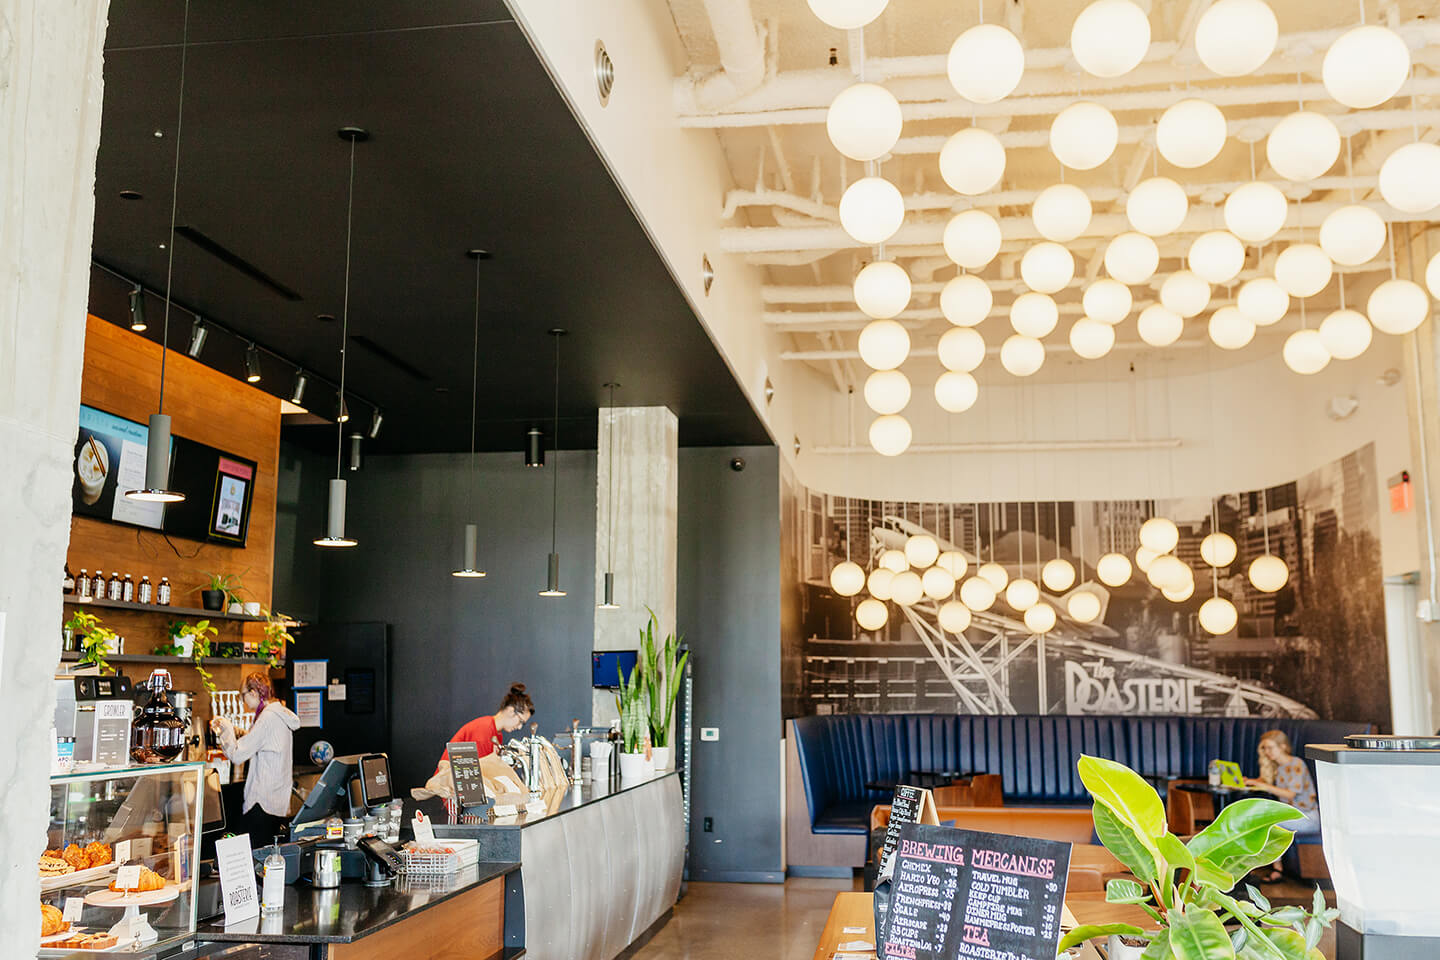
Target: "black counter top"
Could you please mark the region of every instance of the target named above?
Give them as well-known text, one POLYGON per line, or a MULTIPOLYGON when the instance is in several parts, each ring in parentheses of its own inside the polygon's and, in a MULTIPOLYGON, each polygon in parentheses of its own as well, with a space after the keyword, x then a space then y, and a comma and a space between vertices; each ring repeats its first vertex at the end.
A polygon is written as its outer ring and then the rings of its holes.
POLYGON ((222 922, 201 923, 196 934, 199 940, 218 942, 304 944, 353 942, 404 920, 499 877, 520 869, 518 862, 485 862, 462 869, 449 879, 399 879, 384 887, 368 887, 357 881, 346 881, 333 890, 316 890, 304 881, 287 887, 283 911, 276 915, 264 915, 226 927, 222 922))
POLYGON ((525 827, 581 808, 678 775, 677 771, 671 770, 624 782, 612 790, 607 783, 594 783, 587 781, 541 795, 533 802, 535 810, 520 808, 517 813, 507 816, 494 816, 488 821, 480 824, 454 826, 435 824, 437 837, 457 837, 474 836, 475 829, 525 827), (542 803, 545 810, 538 809, 542 803))

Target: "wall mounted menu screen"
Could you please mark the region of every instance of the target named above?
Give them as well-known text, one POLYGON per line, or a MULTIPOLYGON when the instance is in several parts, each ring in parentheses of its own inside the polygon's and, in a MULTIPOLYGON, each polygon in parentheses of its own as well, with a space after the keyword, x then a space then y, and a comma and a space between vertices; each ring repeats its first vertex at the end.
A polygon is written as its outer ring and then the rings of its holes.
POLYGON ((1052 960, 1056 956, 1070 851, 1068 843, 907 823, 900 831, 894 861, 889 909, 877 938, 880 960, 922 960, 926 958, 977 960, 1052 960))

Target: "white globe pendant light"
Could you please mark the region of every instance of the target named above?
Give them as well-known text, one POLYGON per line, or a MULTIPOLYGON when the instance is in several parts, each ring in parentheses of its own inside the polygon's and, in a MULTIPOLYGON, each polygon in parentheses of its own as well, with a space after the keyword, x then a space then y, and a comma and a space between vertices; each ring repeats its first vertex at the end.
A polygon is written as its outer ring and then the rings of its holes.
POLYGON ((1370 345, 1373 338, 1373 328, 1368 319, 1356 310, 1340 309, 1329 314, 1322 322, 1318 330, 1321 339, 1330 355, 1337 360, 1350 360, 1361 356, 1370 345))
POLYGON ((904 547, 904 553, 909 566, 919 569, 924 569, 933 565, 939 555, 939 545, 933 537, 925 534, 919 534, 908 537, 904 547))
POLYGON ((1233 562, 1237 554, 1237 547, 1235 541, 1228 534, 1217 532, 1208 535, 1202 539, 1200 546, 1201 557, 1209 565, 1213 567, 1227 567, 1233 562))
POLYGON ((1288 313, 1290 302, 1289 294, 1273 279, 1268 277, 1260 277, 1249 280, 1242 285, 1237 295, 1237 308, 1257 326, 1270 326, 1282 319, 1288 313))
POLYGON ((1327 286, 1333 274, 1333 262, 1318 245, 1307 243, 1296 243, 1287 247, 1277 256, 1274 267, 1274 274, 1277 282, 1290 296, 1303 298, 1315 295, 1327 286))
POLYGON ((951 633, 958 634, 968 629, 972 621, 972 612, 963 602, 952 600, 941 605, 938 611, 938 620, 941 628, 951 633))
POLYGON ((1021 577, 1010 581, 1005 591, 1006 602, 1015 610, 1022 613, 1039 601, 1039 593, 1038 586, 1031 580, 1021 577))
POLYGON ((831 143, 842 155, 863 162, 881 158, 891 151, 900 137, 903 122, 900 104, 893 94, 884 87, 874 83, 856 83, 841 91, 832 101, 827 111, 826 128, 831 143))
POLYGON ((1435 175, 1440 166, 1440 146, 1424 142, 1414 142, 1400 147, 1388 156, 1381 166, 1378 183, 1381 196, 1393 207, 1405 213, 1424 213, 1440 205, 1440 176, 1435 175))
POLYGON ((944 231, 942 241, 946 255, 953 262, 966 269, 977 270, 989 264, 999 251, 1002 240, 1002 233, 998 222, 986 212, 976 209, 959 212, 948 222, 944 231))
POLYGON ((1200 98, 1187 98, 1172 105, 1162 113, 1156 128, 1156 143, 1161 156, 1173 165, 1191 169, 1203 166, 1215 158, 1224 146, 1227 129, 1224 114, 1213 104, 1200 98))
POLYGON ((1212 635, 1223 635, 1234 629, 1238 619, 1238 614, 1233 604, 1227 599, 1213 596, 1201 605, 1198 616, 1201 627, 1212 635))
POLYGON ((1144 342, 1155 347, 1164 347, 1176 342, 1183 333, 1184 319, 1161 304, 1152 304, 1140 312, 1137 323, 1139 335, 1144 342))
POLYGON ((968 562, 963 553, 959 551, 945 551, 940 554, 935 562, 935 566, 947 571, 958 582, 965 574, 968 568, 968 562))
POLYGON ((1288 214, 1288 201, 1283 192, 1273 185, 1260 181, 1253 181, 1236 188, 1226 199, 1223 210, 1224 219, 1228 230, 1247 244, 1264 244, 1275 236, 1284 225, 1288 214))
POLYGON ((1163 597, 1173 603, 1180 603, 1189 599, 1194 593, 1195 585, 1193 579, 1183 582, 1179 587, 1171 588, 1163 588, 1161 591, 1163 597))
POLYGON ((847 560, 836 565, 831 571, 830 582, 832 589, 837 595, 849 597, 858 594, 865 585, 866 577, 862 568, 852 561, 847 560))
POLYGON ((854 281, 853 292, 857 306, 868 316, 874 319, 890 319, 902 312, 909 304, 912 293, 911 281, 905 270, 898 264, 892 261, 876 261, 868 264, 859 271, 854 281))
POLYGON ((882 567, 878 567, 872 571, 867 579, 867 589, 871 596, 879 600, 885 601, 890 599, 892 595, 891 588, 895 574, 892 570, 882 567))
POLYGON ((1011 374, 1018 377, 1026 377, 1034 374, 1043 366, 1045 358, 1045 347, 1040 340, 1014 333, 1002 344, 1000 356, 1002 366, 1011 374))
POLYGON ((1020 268, 1022 279, 1031 289, 1044 294, 1052 294, 1064 288, 1074 278, 1074 257, 1066 247, 1052 241, 1043 241, 1030 247, 1022 257, 1020 268))
POLYGON ((1111 277, 1127 285, 1143 283, 1151 278, 1158 266, 1159 252, 1154 240, 1142 233, 1131 231, 1115 236, 1107 246, 1104 256, 1104 266, 1111 277))
POLYGON ((888 608, 886 604, 878 599, 868 598, 857 605, 855 613, 857 622, 861 628, 870 631, 878 630, 884 626, 888 619, 888 608))
POLYGON ((977 127, 970 127, 961 130, 951 136, 943 146, 939 158, 940 171, 945 183, 958 193, 974 196, 988 192, 1000 183, 1004 173, 1006 161, 1005 151, 998 138, 987 130, 977 127))
POLYGON ((865 26, 877 18, 886 7, 888 0, 806 0, 812 12, 822 22, 836 29, 843 30, 857 29, 865 26))
POLYGON ((1366 310, 1369 319, 1376 329, 1388 334, 1397 335, 1408 333, 1419 327, 1429 315, 1430 305, 1424 289, 1412 281, 1400 279, 1390 279, 1378 285, 1369 297, 1366 310))
POLYGON ((1332 359, 1318 332, 1312 329, 1302 329, 1291 334, 1286 340, 1282 349, 1282 356, 1285 363, 1293 372, 1304 375, 1312 375, 1324 369, 1332 359))
POLYGON ((1116 587, 1122 586, 1129 581, 1132 571, 1130 560, 1123 554, 1117 553, 1104 554, 1096 563, 1096 572, 1099 579, 1107 586, 1116 587))
POLYGON ((1017 297, 1010 307, 1010 323, 1015 332, 1029 337, 1042 338, 1053 332, 1058 322, 1059 315, 1058 308, 1053 299, 1045 293, 1027 292, 1017 297))
POLYGON ((858 180, 847 188, 841 198, 838 209, 841 225, 848 235, 862 244, 873 245, 885 242, 897 232, 904 220, 904 202, 899 190, 888 181, 880 177, 871 176, 858 180))
POLYGON ((1168 554, 1177 546, 1179 538, 1179 532, 1174 522, 1165 517, 1153 517, 1143 523, 1139 532, 1140 543, 1158 554, 1168 554))
POLYGON ((938 359, 947 370, 962 373, 967 373, 977 368, 985 358, 986 345, 980 333, 972 327, 954 327, 943 333, 937 344, 938 359))
POLYGON ((968 609, 978 612, 987 610, 994 604, 996 597, 996 591, 993 585, 985 578, 977 575, 966 579, 960 587, 960 598, 962 602, 968 609))
POLYGON ((1432 297, 1440 298, 1440 253, 1436 253, 1428 263, 1425 275, 1425 284, 1432 297))
POLYGON ((1003 565, 997 563, 993 561, 981 565, 977 571, 977 575, 988 583, 997 594, 1006 588, 1009 581, 1008 572, 1003 565))
POLYGON ((911 385, 907 377, 901 371, 893 369, 873 372, 867 377, 863 389, 864 400, 870 409, 879 414, 898 414, 909 404, 911 396, 911 385))
POLYGON ((1167 177, 1155 176, 1140 182, 1131 192, 1126 202, 1126 216, 1135 230, 1152 237, 1164 236, 1173 232, 1181 226, 1188 211, 1188 199, 1183 188, 1173 180, 1167 177))
POLYGON ((1175 556, 1167 554, 1156 557, 1146 574, 1151 584, 1161 589, 1171 589, 1179 587, 1188 581, 1193 581, 1193 575, 1185 564, 1175 556))
POLYGON ((1211 284, 1227 284, 1239 274, 1245 263, 1245 247, 1235 235, 1223 230, 1204 232, 1192 242, 1187 258, 1189 269, 1202 279, 1211 284))
POLYGON ((1069 589, 1074 584, 1076 577, 1075 567, 1068 561, 1057 557, 1045 563, 1041 573, 1041 580, 1047 589, 1055 593, 1059 593, 1069 589))
POLYGON ((1189 270, 1182 270, 1168 276, 1160 288, 1160 301, 1165 308, 1184 318, 1194 317, 1203 311, 1209 302, 1211 292, 1208 284, 1189 270))
POLYGON ((1088 318, 1107 324, 1114 325, 1122 322, 1129 313, 1133 305, 1133 298, 1129 287, 1117 280, 1105 278, 1096 280, 1085 289, 1082 298, 1082 307, 1088 318))
POLYGON ((886 456, 897 456, 905 452, 908 448, 912 439, 912 431, 909 423, 904 417, 897 415, 885 415, 876 418, 872 423, 869 430, 869 437, 872 447, 880 454, 886 456))
POLYGON ((1236 307, 1227 305, 1220 308, 1212 314, 1208 324, 1208 331, 1211 341, 1224 350, 1237 350, 1246 346, 1253 340, 1256 330, 1255 324, 1250 320, 1236 307))
POLYGON ((1079 320, 1073 324, 1069 333, 1069 343, 1075 354, 1083 358, 1092 360, 1102 358, 1110 352, 1115 342, 1115 334, 1113 325, 1086 317, 1079 320))
POLYGON ((934 600, 944 601, 953 594, 956 586, 954 577, 948 572, 938 567, 931 567, 924 572, 921 578, 923 590, 926 596, 934 600))
POLYGON ((1052 122, 1049 137, 1051 151, 1064 166, 1079 170, 1095 169, 1110 158, 1118 143, 1118 123, 1108 109, 1091 101, 1079 101, 1064 108, 1052 122))
POLYGON ((923 584, 920 575, 913 571, 908 570, 897 574, 892 582, 892 593, 894 602, 902 606, 911 606, 919 601, 924 595, 923 584))
POLYGON ((909 333, 903 325, 893 320, 873 320, 862 329, 858 339, 858 351, 863 362, 872 369, 887 370, 898 368, 908 357, 911 343, 909 333))
POLYGON ((1115 78, 1130 72, 1142 61, 1149 48, 1151 37, 1150 23, 1144 10, 1129 0, 1094 0, 1076 18, 1071 30, 1071 48, 1076 60, 1084 70, 1096 77, 1115 78))
POLYGON ((1366 109, 1377 106, 1397 95, 1409 75, 1411 64, 1410 52, 1404 40, 1386 27, 1369 24, 1352 29, 1336 39, 1325 55, 1322 66, 1322 82, 1332 98, 1343 105, 1355 109, 1366 109))
POLYGON ((1147 575, 1153 562, 1160 554, 1156 551, 1142 545, 1137 548, 1135 552, 1135 567, 1147 575))
POLYGON ((1250 565, 1248 575, 1251 584, 1263 592, 1274 593, 1281 589, 1288 580, 1288 568, 1283 559, 1275 555, 1267 554, 1256 558, 1250 565))
POLYGON ((971 327, 978 325, 988 316, 993 306, 993 296, 989 286, 984 280, 972 274, 960 274, 947 282, 942 289, 940 299, 941 310, 947 321, 956 326, 971 327))
POLYGON ((934 394, 937 404, 945 411, 951 413, 961 413, 970 409, 978 399, 978 383, 970 373, 947 371, 937 379, 934 389, 934 394))
POLYGON ((1315 179, 1329 171, 1339 157, 1340 147, 1340 134, 1333 121, 1319 113, 1301 110, 1286 116, 1272 130, 1266 142, 1266 155, 1270 164, 1278 174, 1288 180, 1299 182, 1315 179))
POLYGON ((1037 634, 1047 633, 1055 627, 1057 619, 1054 609, 1046 602, 1041 601, 1034 604, 1025 611, 1023 620, 1028 629, 1037 634))
POLYGON ((1060 243, 1066 243, 1080 236, 1089 225, 1093 211, 1091 202, 1084 190, 1072 184, 1060 183, 1048 187, 1041 191, 1032 205, 1031 216, 1038 232, 1048 240, 1060 243))
POLYGON ((1384 221, 1374 210, 1362 205, 1347 205, 1331 212, 1322 223, 1319 233, 1319 246, 1336 263, 1349 266, 1357 266, 1368 262, 1376 257, 1384 247, 1387 233, 1384 221))
POLYGON ((1073 593, 1067 600, 1067 611, 1070 618, 1078 623, 1089 623, 1094 621, 1099 615, 1101 608, 1101 601, 1099 596, 1091 590, 1081 589, 1073 593))
POLYGON ((1236 77, 1251 73, 1264 64, 1273 53, 1278 37, 1278 25, 1274 12, 1263 0, 1217 0, 1202 15, 1195 29, 1195 45, 1200 61, 1212 72, 1225 77, 1236 77))
POLYGON ((893 549, 883 551, 878 561, 879 566, 892 572, 892 574, 897 574, 909 569, 908 561, 903 550, 893 549))
POLYGON ((985 104, 997 102, 1014 91, 1024 72, 1024 51, 1018 39, 1009 30, 995 24, 980 24, 963 32, 953 43, 947 59, 947 73, 952 86, 960 96, 975 103, 985 104))

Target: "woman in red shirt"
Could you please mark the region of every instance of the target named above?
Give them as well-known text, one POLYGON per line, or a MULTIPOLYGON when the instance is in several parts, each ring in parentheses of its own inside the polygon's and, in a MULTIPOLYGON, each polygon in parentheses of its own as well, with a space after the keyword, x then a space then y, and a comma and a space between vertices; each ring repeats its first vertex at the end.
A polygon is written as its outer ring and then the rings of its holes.
POLYGON ((511 685, 496 714, 478 717, 464 724, 447 742, 474 742, 477 746, 477 754, 482 757, 491 754, 502 739, 502 734, 518 731, 528 722, 534 711, 533 703, 527 693, 524 684, 516 683, 511 685))

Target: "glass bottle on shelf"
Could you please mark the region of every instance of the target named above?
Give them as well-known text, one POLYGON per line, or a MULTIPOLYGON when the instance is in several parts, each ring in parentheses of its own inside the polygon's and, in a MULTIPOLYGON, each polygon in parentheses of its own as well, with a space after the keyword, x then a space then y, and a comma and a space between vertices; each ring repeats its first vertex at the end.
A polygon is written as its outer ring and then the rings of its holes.
POLYGON ((101 568, 97 566, 96 570, 91 579, 91 593, 94 598, 101 599, 106 598, 106 588, 107 584, 101 568))
POLYGON ((137 589, 137 599, 139 603, 148 604, 152 602, 153 596, 153 586, 148 576, 143 574, 137 589))
POLYGON ((107 585, 106 595, 109 600, 116 601, 120 600, 123 592, 123 582, 118 571, 113 571, 107 585))
POLYGON ((121 599, 126 602, 133 602, 135 597, 135 584, 132 575, 127 573, 124 578, 122 586, 122 594, 121 599))
POLYGON ((64 595, 70 595, 74 593, 76 589, 76 581, 74 576, 69 569, 67 562, 64 566, 63 583, 62 589, 64 595))
POLYGON ((167 577, 162 577, 157 589, 157 604, 169 606, 171 602, 171 585, 167 577))
POLYGON ((91 582, 88 572, 85 568, 82 568, 80 575, 76 582, 76 588, 77 594, 80 599, 88 599, 92 597, 91 582))

